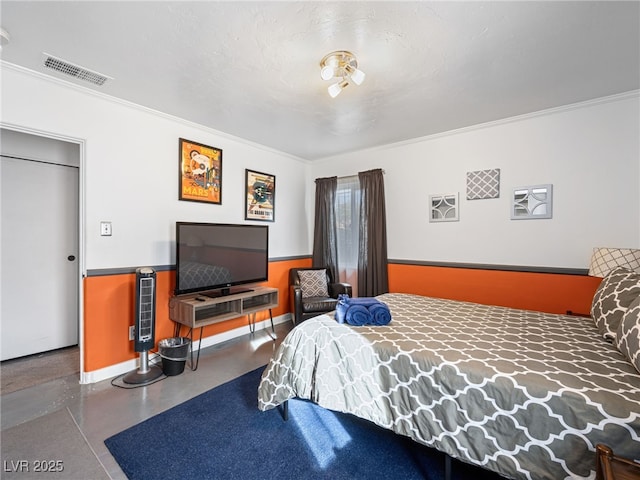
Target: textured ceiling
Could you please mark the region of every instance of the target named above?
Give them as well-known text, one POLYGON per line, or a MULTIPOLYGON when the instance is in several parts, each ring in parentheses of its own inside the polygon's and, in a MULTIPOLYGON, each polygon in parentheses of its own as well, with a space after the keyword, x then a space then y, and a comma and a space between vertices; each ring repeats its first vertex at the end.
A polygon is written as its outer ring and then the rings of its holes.
POLYGON ((1 1, 0 25, 10 33, 12 41, 1 50, 4 61, 99 91, 309 160, 423 136, 605 96, 640 89, 640 2, 519 2, 204 2, 183 2, 1 1), (333 100, 325 90, 330 83, 320 79, 318 62, 327 52, 343 48, 354 52, 367 77, 361 86, 350 86, 333 100), (101 88, 43 67, 44 52, 111 77, 101 88))

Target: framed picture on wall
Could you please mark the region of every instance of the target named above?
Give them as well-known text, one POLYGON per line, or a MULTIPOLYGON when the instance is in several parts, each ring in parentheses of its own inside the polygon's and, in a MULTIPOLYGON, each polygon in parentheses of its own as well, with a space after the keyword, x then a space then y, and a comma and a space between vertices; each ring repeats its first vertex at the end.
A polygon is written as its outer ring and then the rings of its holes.
POLYGON ((222 150, 196 142, 180 138, 179 143, 179 200, 183 200, 216 204, 221 204, 222 182, 222 150))
POLYGON ((254 171, 245 169, 245 219, 250 220, 267 221, 274 222, 275 207, 276 179, 274 175, 254 171))
POLYGON ((458 193, 435 195, 429 195, 430 215, 429 222, 444 222, 459 221, 459 208, 458 193))
POLYGON ((526 219, 548 219, 552 218, 553 184, 544 184, 540 185, 519 187, 513 189, 513 194, 511 210, 511 220, 526 219))

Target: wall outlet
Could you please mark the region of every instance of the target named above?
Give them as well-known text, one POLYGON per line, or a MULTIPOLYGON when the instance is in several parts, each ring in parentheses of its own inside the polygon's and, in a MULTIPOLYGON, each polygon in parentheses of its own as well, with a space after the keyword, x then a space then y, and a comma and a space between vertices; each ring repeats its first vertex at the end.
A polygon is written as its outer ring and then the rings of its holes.
POLYGON ((112 234, 112 229, 111 222, 102 221, 101 223, 100 221, 100 232, 101 236, 111 236, 112 234))
POLYGON ((135 326, 130 326, 129 329, 129 340, 134 340, 135 338, 135 326))

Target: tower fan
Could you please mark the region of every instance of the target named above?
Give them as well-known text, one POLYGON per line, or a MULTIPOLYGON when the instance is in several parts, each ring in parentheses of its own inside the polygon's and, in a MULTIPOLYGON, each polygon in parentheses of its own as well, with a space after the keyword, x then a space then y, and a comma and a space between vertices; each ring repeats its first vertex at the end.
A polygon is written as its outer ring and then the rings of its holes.
POLYGON ((149 365, 148 353, 155 345, 155 319, 156 287, 156 273, 152 268, 145 267, 136 269, 136 286, 134 335, 135 351, 140 353, 139 369, 129 373, 122 378, 125 383, 141 385, 149 383, 160 377, 163 372, 159 367, 149 365))

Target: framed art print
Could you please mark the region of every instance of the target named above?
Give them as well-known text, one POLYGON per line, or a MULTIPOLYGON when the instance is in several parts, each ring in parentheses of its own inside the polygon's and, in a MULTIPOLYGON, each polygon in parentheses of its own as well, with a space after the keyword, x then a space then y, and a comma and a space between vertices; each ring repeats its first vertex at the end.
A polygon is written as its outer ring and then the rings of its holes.
POLYGON ((217 148, 180 138, 179 143, 179 200, 183 200, 216 204, 221 204, 222 180, 222 150, 217 148))
POLYGON ((456 193, 441 195, 429 195, 430 215, 429 222, 444 222, 459 221, 459 210, 458 193, 456 193))
POLYGON ((245 175, 245 220, 269 221, 273 223, 275 210, 275 194, 276 180, 274 175, 253 171, 247 169, 245 175))
POLYGON ((552 219, 553 187, 552 183, 540 185, 519 187, 513 189, 513 194, 511 210, 511 220, 526 219, 552 219))

